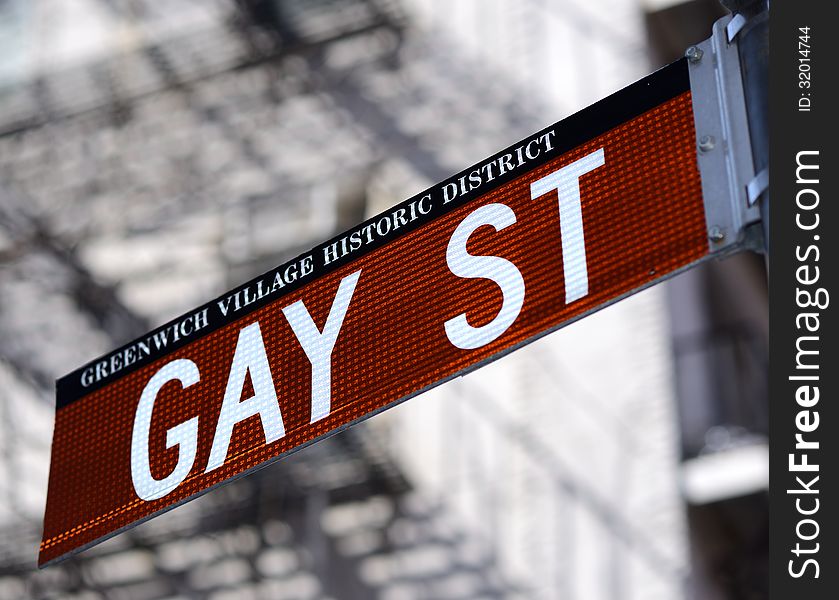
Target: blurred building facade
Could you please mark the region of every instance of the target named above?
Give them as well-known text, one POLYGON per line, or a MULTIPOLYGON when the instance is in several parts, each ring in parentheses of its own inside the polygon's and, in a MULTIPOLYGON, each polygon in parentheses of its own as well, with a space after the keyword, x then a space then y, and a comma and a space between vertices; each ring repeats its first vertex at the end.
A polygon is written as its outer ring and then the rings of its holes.
MULTIPOLYGON (((655 287, 483 368, 42 572, 33 570, 46 488, 53 409, 52 381, 58 376, 463 168, 643 76, 652 68, 648 40, 652 10, 630 0, 600 2, 387 0, 39 0, 0 0, 0 346, 0 598, 497 598, 668 599, 693 596, 697 566, 682 487, 682 460, 701 455, 704 442, 684 449, 718 424, 763 431, 725 414, 702 422, 684 415, 685 379, 697 354, 688 341, 708 333, 709 319, 673 317, 673 290, 655 287), (681 434, 692 424, 698 433, 691 439, 681 434)), ((699 352, 707 364, 718 354, 699 352)))

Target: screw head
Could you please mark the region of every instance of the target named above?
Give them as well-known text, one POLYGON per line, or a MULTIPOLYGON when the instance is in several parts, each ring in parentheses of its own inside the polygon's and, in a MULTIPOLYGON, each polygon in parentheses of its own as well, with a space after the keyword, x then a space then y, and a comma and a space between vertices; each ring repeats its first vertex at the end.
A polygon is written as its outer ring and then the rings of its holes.
POLYGON ((686 50, 685 55, 690 63, 698 63, 702 58, 704 54, 703 50, 697 46, 691 46, 686 50))
POLYGON ((725 237, 725 235, 723 231, 720 227, 715 225, 710 228, 708 236, 711 241, 715 243, 719 243, 723 241, 725 237))
POLYGON ((698 144, 700 151, 705 152, 712 150, 715 146, 715 138, 710 135, 703 135, 699 140, 699 144, 698 144))

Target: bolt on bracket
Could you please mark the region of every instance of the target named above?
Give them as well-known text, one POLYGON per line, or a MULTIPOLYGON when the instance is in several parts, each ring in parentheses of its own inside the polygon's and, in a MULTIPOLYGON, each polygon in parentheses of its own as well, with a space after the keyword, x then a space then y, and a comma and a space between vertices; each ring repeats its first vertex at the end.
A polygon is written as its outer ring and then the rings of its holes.
POLYGON ((729 38, 732 17, 727 15, 714 24, 711 38, 689 48, 686 53, 689 71, 697 142, 697 160, 701 177, 710 252, 728 254, 744 249, 747 245, 746 226, 760 220, 759 210, 748 200, 749 185, 755 178, 736 34, 729 38))

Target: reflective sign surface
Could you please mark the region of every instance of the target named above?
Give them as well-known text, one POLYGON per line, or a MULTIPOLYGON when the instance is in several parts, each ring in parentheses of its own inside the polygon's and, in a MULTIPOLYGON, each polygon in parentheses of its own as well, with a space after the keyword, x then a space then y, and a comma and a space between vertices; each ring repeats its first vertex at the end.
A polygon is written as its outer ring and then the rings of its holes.
POLYGON ((536 134, 278 268, 66 376, 57 383, 57 407, 41 564, 58 559, 483 363, 709 256, 686 66, 682 60, 554 126, 536 134))

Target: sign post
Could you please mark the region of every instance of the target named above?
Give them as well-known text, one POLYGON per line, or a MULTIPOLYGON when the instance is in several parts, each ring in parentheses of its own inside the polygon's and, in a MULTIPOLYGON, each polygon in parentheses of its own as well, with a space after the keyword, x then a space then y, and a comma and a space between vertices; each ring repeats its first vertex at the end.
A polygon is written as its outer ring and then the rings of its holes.
POLYGON ((731 212, 729 159, 697 160, 697 135, 727 137, 717 104, 706 111, 694 88, 718 101, 716 82, 703 77, 705 65, 684 58, 560 122, 533 135, 271 271, 89 363, 59 380, 49 488, 39 565, 47 565, 484 364, 595 311, 710 258, 744 248, 743 214, 731 212))

